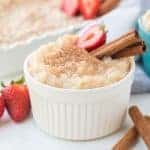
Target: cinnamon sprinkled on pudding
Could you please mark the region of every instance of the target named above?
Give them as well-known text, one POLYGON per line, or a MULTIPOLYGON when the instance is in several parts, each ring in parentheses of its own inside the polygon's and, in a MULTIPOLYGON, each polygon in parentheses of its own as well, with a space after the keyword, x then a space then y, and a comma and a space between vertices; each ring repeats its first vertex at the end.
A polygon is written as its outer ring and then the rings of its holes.
POLYGON ((96 58, 90 55, 86 50, 78 48, 75 45, 77 38, 75 35, 66 35, 55 42, 42 47, 36 52, 34 53, 29 62, 29 71, 32 76, 39 81, 48 85, 60 88, 75 89, 87 89, 101 87, 111 84, 120 80, 126 76, 130 69, 131 59, 129 58, 113 59, 113 61, 110 57, 106 57, 101 60, 99 60, 96 58))

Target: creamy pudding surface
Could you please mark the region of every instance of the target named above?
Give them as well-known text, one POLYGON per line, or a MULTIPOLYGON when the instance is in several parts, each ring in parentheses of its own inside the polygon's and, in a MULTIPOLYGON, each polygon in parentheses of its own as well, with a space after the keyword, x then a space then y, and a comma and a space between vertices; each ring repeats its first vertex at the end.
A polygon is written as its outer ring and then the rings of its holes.
POLYGON ((86 50, 82 49, 76 47, 75 44, 77 40, 77 36, 73 35, 64 35, 66 36, 62 37, 55 42, 42 47, 33 54, 28 63, 28 68, 29 72, 32 76, 32 77, 41 82, 48 85, 60 88, 73 89, 88 89, 92 88, 103 87, 107 85, 109 85, 120 80, 126 76, 130 70, 131 63, 131 59, 129 58, 111 59, 110 57, 106 57, 101 60, 99 60, 96 58, 90 55, 86 50))
POLYGON ((60 10, 60 4, 61 0, 0 0, 0 46, 3 46, 17 42, 26 40, 31 37, 42 34, 43 33, 48 31, 52 31, 55 29, 59 29, 66 26, 74 24, 81 20, 81 17, 69 17, 64 13, 60 10))

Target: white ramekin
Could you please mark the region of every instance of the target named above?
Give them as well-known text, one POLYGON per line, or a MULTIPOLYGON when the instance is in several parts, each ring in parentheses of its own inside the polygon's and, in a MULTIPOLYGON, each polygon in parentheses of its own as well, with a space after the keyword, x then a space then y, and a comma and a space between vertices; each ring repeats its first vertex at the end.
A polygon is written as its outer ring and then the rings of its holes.
POLYGON ((118 82, 109 86, 99 88, 91 89, 63 89, 52 87, 48 85, 43 84, 37 81, 29 74, 27 66, 28 64, 28 60, 31 58, 32 54, 25 59, 24 67, 24 71, 27 84, 28 85, 31 98, 32 110, 34 118, 41 129, 54 136, 66 139, 75 140, 85 140, 94 139, 105 136, 116 131, 120 128, 125 116, 129 101, 130 97, 130 92, 134 74, 135 64, 133 60, 132 61, 131 69, 125 78, 118 82))

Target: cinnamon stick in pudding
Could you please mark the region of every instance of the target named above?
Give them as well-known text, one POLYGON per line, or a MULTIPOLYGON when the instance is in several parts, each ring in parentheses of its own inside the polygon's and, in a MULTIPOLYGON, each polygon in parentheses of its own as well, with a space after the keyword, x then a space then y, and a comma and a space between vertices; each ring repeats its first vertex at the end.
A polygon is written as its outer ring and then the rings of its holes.
POLYGON ((116 58, 127 57, 138 55, 142 54, 145 50, 145 46, 143 42, 140 42, 140 43, 134 46, 130 46, 121 51, 120 51, 117 53, 113 55, 112 54, 112 58, 116 58))
POLYGON ((132 56, 136 54, 141 54, 144 50, 145 52, 145 46, 141 39, 139 37, 136 31, 132 31, 115 40, 96 49, 89 53, 92 55, 98 58, 101 58, 105 56, 114 56, 114 58, 125 57, 132 56))
POLYGON ((150 148, 150 128, 149 124, 144 117, 140 111, 137 106, 132 106, 129 110, 129 114, 133 121, 137 131, 138 131, 139 134, 143 139, 149 150, 150 148))
MULTIPOLYGON (((133 126, 133 127, 129 129, 125 135, 118 141, 120 142, 117 142, 113 148, 113 150, 129 150, 136 142, 139 136, 138 131, 137 131, 135 126, 133 126)), ((149 125, 150 127, 150 117, 148 116, 145 117, 145 118, 149 125)))

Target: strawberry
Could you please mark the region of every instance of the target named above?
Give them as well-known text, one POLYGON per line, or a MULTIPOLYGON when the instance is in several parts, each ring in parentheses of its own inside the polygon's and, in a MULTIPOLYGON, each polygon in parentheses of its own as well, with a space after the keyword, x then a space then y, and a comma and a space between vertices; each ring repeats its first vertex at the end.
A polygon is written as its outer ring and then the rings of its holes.
POLYGON ((29 114, 30 110, 30 101, 27 87, 26 85, 13 83, 13 84, 10 85, 3 88, 2 93, 3 96, 5 100, 6 107, 9 114, 14 121, 17 122, 23 121, 29 114))
POLYGON ((63 12, 64 10, 64 8, 65 0, 61 0, 60 8, 63 12))
POLYGON ((69 16, 75 16, 79 11, 79 0, 62 0, 61 6, 61 10, 62 10, 69 16))
POLYGON ((100 0, 80 0, 80 11, 84 18, 87 19, 92 19, 96 17, 100 8, 101 4, 100 0))
POLYGON ((5 104, 4 99, 1 93, 0 94, 0 116, 1 118, 3 114, 5 109, 5 104))
POLYGON ((84 34, 80 36, 77 43, 77 46, 81 48, 85 48, 86 50, 90 52, 91 51, 94 49, 96 49, 98 47, 103 46, 101 45, 105 44, 106 40, 106 30, 105 32, 104 27, 101 26, 101 27, 97 25, 95 25, 91 27, 84 33, 82 33, 84 34))

